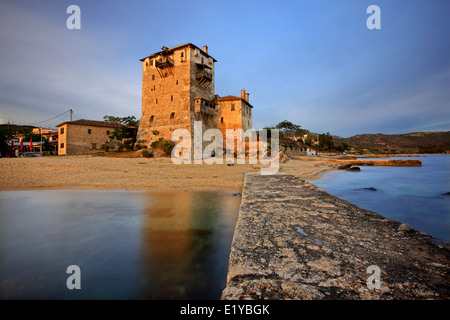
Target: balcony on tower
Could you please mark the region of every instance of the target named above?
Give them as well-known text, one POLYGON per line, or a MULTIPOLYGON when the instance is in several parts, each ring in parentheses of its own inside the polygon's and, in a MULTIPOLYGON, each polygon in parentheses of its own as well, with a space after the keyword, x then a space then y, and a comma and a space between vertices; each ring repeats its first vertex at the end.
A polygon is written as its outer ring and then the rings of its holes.
POLYGON ((215 104, 205 99, 198 97, 196 98, 195 99, 195 113, 199 113, 204 115, 213 116, 215 115, 215 104))
POLYGON ((213 80, 213 75, 211 67, 202 63, 198 63, 196 64, 197 66, 196 79, 200 81, 202 83, 206 82, 210 81, 209 82, 213 80))
POLYGON ((163 69, 169 67, 173 67, 174 65, 174 60, 170 58, 167 56, 162 56, 155 59, 155 67, 161 69, 163 69))

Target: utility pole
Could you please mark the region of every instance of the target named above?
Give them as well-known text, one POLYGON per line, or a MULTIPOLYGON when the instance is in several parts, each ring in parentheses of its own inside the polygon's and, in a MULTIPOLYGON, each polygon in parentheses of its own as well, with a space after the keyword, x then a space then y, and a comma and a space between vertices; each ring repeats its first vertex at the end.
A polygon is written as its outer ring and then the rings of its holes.
POLYGON ((43 154, 42 145, 42 126, 40 129, 41 140, 40 143, 40 154, 42 155, 43 154))
POLYGON ((70 120, 72 123, 72 117, 73 111, 74 110, 70 109, 70 120))

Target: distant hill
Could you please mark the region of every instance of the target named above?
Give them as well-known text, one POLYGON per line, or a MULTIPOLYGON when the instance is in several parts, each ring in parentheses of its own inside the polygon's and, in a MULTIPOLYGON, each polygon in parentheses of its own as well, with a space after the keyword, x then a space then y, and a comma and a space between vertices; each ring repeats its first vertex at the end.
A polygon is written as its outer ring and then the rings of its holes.
POLYGON ((450 152, 450 131, 445 132, 417 132, 402 134, 394 134, 390 135, 384 134, 366 134, 356 135, 348 138, 344 138, 333 136, 334 143, 337 145, 344 142, 353 147, 372 149, 373 151, 390 152, 421 152, 425 153, 442 152, 450 152))
POLYGON ((6 128, 14 131, 18 131, 21 132, 25 130, 32 130, 32 129, 37 127, 33 126, 23 125, 9 124, 0 124, 0 128, 6 128))

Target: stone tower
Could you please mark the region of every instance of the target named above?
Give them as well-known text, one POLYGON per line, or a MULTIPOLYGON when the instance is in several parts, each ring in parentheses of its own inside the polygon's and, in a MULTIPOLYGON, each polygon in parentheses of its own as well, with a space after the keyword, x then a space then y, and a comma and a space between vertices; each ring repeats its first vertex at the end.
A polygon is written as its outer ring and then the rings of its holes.
POLYGON ((182 128, 192 131, 194 120, 203 120, 207 126, 212 126, 215 108, 214 99, 214 64, 216 60, 209 55, 206 46, 201 49, 194 45, 189 43, 169 49, 165 47, 159 52, 142 59, 143 65, 142 100, 142 115, 138 132, 137 140, 145 140, 148 144, 161 138, 170 139, 172 133, 175 129, 182 128), (196 116, 196 105, 202 113, 196 116))
POLYGON ((241 97, 231 96, 226 96, 222 98, 215 94, 214 81, 214 64, 216 60, 208 54, 208 47, 204 45, 203 49, 190 43, 171 48, 163 47, 161 51, 140 60, 143 65, 142 100, 142 115, 136 140, 144 140, 147 145, 161 138, 170 140, 172 133, 175 129, 186 129, 193 135, 194 121, 202 121, 202 131, 212 128, 220 129, 225 134, 225 129, 236 129, 240 128, 244 130, 251 128, 251 111, 252 107, 249 102, 248 94, 242 88, 241 97))

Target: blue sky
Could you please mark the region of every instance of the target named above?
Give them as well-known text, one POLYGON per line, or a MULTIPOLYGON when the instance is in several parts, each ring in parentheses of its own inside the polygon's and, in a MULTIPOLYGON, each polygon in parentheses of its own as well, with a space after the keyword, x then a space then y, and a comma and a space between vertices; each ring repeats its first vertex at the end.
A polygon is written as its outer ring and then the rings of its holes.
MULTIPOLYGON (((139 119, 141 115, 141 89, 142 71, 140 59, 160 50, 162 46, 171 47, 190 42, 200 47, 208 45, 210 54, 218 61, 215 66, 215 92, 221 96, 238 95, 243 87, 249 92, 253 110, 253 127, 258 129, 287 119, 313 132, 328 132, 344 137, 365 133, 403 133, 417 131, 450 131, 450 0, 434 0, 386 1, 382 0, 236 1, 148 1, 22 0, 0 0, 0 123, 33 124, 54 117, 72 108, 76 119, 102 120, 104 115, 124 116, 133 115, 139 119), (81 8, 81 30, 70 30, 66 28, 67 8, 72 3, 81 8), (366 27, 367 7, 374 4, 381 8, 381 30, 370 30, 366 27)), ((68 119, 68 114, 44 125, 68 119)))

